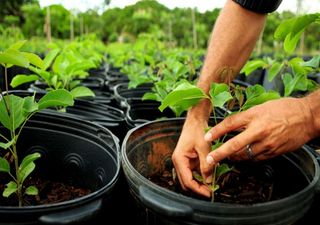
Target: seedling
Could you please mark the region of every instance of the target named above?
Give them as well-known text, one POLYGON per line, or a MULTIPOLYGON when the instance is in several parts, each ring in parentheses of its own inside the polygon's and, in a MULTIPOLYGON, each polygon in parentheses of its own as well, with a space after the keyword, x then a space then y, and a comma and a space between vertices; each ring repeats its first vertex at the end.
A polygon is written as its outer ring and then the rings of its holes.
MULTIPOLYGON (((213 109, 212 111, 215 124, 218 123, 214 108, 220 108, 226 112, 226 116, 230 113, 236 113, 247 109, 255 105, 260 104, 269 100, 280 98, 280 95, 274 91, 267 91, 260 85, 250 86, 245 88, 232 84, 228 85, 223 83, 212 83, 210 90, 208 94, 204 93, 202 89, 186 81, 179 85, 172 92, 168 94, 159 107, 159 111, 163 111, 167 107, 173 108, 175 112, 178 112, 177 116, 199 102, 201 99, 209 99, 213 109)), ((207 184, 197 171, 193 171, 194 178, 208 186, 212 192, 212 201, 214 201, 214 192, 219 189, 219 182, 222 177, 222 175, 232 170, 233 168, 224 163, 221 164, 216 164, 212 172, 212 183, 207 184)), ((223 144, 227 135, 213 142, 212 147, 212 151, 213 151, 223 144)))
POLYGON ((41 156, 39 153, 35 153, 27 155, 20 162, 18 155, 17 143, 20 135, 26 123, 35 113, 47 108, 52 107, 60 106, 64 107, 73 105, 73 97, 67 90, 55 90, 47 92, 39 101, 35 101, 35 96, 20 97, 9 93, 7 74, 7 69, 14 65, 24 67, 28 67, 30 64, 36 67, 42 67, 44 62, 35 54, 19 51, 19 50, 25 42, 18 42, 10 47, 6 50, 0 53, 0 62, 4 69, 4 77, 6 89, 4 93, 0 89, 0 124, 10 132, 0 133, 0 150, 2 151, 0 159, 0 171, 9 174, 9 180, 2 194, 4 197, 8 197, 15 193, 17 196, 21 207, 24 203, 24 195, 37 195, 39 190, 34 186, 25 187, 24 183, 27 177, 34 171, 35 167, 34 161, 41 156))

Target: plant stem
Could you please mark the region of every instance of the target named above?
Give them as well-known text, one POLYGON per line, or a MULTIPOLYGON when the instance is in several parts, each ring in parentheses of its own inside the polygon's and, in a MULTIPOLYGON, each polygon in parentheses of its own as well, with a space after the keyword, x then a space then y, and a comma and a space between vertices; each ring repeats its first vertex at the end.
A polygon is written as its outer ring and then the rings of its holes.
POLYGON ((213 169, 212 178, 213 176, 212 181, 212 185, 210 185, 214 187, 212 189, 211 187, 212 193, 211 198, 211 202, 214 202, 215 198, 215 190, 216 180, 216 176, 217 164, 216 164, 213 169))

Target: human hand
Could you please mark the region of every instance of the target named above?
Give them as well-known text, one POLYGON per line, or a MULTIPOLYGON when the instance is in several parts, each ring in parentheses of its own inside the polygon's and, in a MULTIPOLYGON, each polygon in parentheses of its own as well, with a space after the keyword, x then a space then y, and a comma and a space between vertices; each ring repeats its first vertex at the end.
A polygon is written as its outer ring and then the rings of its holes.
POLYGON ((251 108, 246 111, 232 115, 226 118, 207 132, 204 139, 209 142, 215 140, 231 131, 242 130, 242 132, 227 141, 217 149, 208 154, 207 161, 211 166, 228 157, 234 160, 239 160, 248 159, 250 155, 246 154, 246 146, 250 146, 253 155, 252 156, 254 160, 265 160, 287 152, 295 150, 314 137, 313 121, 313 117, 307 102, 302 98, 281 98, 283 99, 273 100, 251 108))
POLYGON ((192 171, 200 167, 200 170, 203 177, 206 178, 212 173, 212 171, 206 161, 206 157, 210 150, 210 143, 206 142, 203 137, 205 133, 205 129, 207 128, 207 121, 191 116, 187 117, 182 130, 179 140, 172 156, 172 160, 181 186, 184 190, 191 190, 199 194, 209 197, 211 196, 211 192, 207 186, 198 182, 193 178, 192 171))

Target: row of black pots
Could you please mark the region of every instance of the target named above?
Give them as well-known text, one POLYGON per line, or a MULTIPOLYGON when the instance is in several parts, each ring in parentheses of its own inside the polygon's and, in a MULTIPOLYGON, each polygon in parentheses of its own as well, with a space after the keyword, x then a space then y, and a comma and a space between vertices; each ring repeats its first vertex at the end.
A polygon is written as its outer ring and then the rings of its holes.
POLYGON ((21 156, 38 151, 42 156, 37 163, 37 173, 51 179, 58 178, 76 185, 84 185, 92 190, 91 194, 74 200, 43 206, 21 207, 0 207, 1 224, 93 224, 102 224, 111 222, 130 221, 131 224, 149 225, 170 224, 264 224, 306 224, 306 215, 317 196, 319 173, 319 167, 316 156, 304 147, 294 152, 257 164, 246 164, 256 171, 260 171, 262 176, 268 175, 274 182, 274 192, 283 193, 282 198, 263 203, 248 205, 243 205, 228 203, 214 203, 186 196, 164 188, 150 181, 148 177, 161 174, 166 170, 172 169, 171 156, 182 128, 184 118, 175 118, 149 122, 140 125, 130 130, 126 135, 120 152, 118 139, 107 129, 95 123, 55 114, 49 109, 32 117, 21 134, 18 148, 24 150, 21 156))

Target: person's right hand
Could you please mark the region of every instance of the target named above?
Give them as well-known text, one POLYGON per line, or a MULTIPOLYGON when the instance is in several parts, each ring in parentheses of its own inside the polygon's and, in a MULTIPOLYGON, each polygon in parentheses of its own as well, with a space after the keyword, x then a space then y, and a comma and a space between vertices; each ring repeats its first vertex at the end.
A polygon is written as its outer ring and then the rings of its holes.
POLYGON ((209 176, 212 174, 212 170, 210 166, 206 163, 206 157, 210 151, 210 143, 204 140, 205 130, 208 126, 207 121, 199 116, 188 115, 185 122, 179 139, 176 147, 172 156, 172 160, 181 186, 184 190, 191 190, 201 195, 209 197, 211 196, 211 192, 207 186, 196 181, 193 177, 192 172, 200 167, 200 171, 203 178, 208 180, 206 182, 211 182, 212 178, 209 176))

